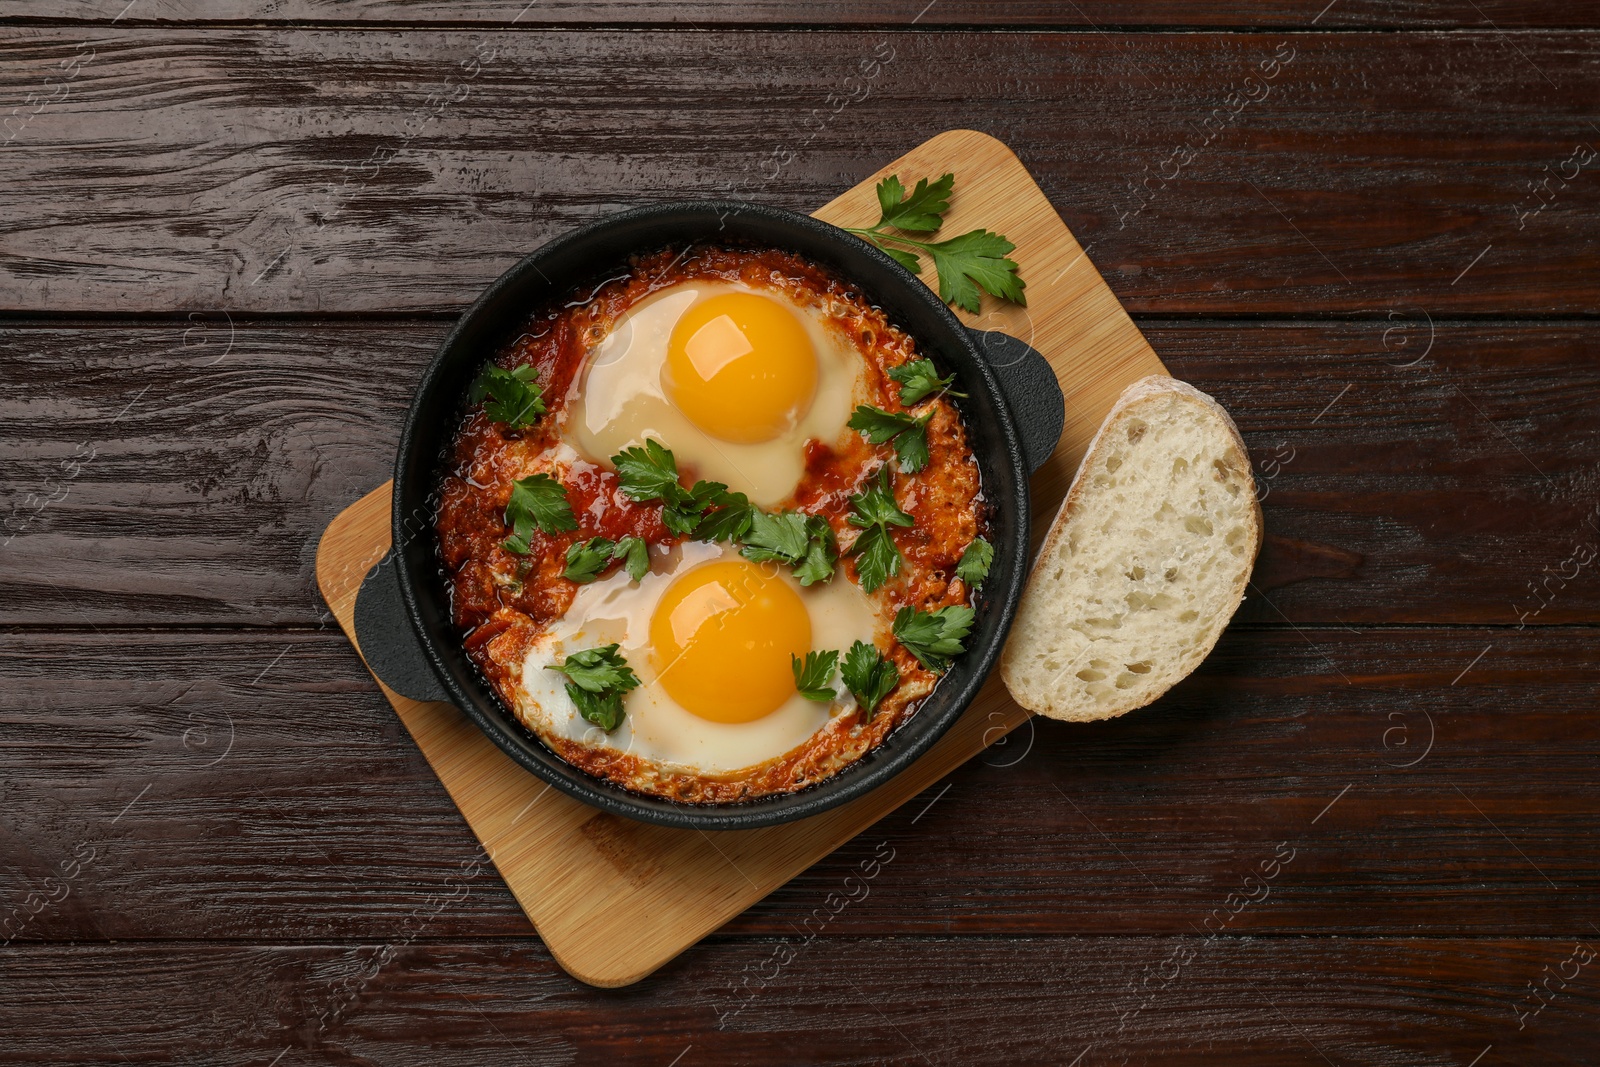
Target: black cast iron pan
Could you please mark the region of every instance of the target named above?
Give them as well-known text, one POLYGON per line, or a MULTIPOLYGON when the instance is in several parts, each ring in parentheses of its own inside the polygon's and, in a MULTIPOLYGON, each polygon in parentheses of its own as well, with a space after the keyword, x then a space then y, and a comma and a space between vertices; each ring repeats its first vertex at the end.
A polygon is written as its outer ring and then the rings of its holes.
POLYGON ((1041 355, 1014 337, 968 330, 924 282, 862 239, 814 218, 772 207, 723 201, 690 201, 639 208, 605 217, 539 249, 497 279, 457 323, 422 377, 403 429, 393 480, 393 550, 360 590, 355 614, 358 638, 367 662, 389 687, 413 699, 450 701, 463 710, 501 749, 526 769, 577 799, 618 815, 671 826, 712 830, 742 829, 805 818, 867 793, 917 760, 966 709, 997 660, 1029 570, 1029 475, 1052 453, 1064 423, 1063 397, 1054 373, 1041 355), (913 716, 864 759, 821 783, 796 793, 722 805, 690 805, 639 795, 586 774, 552 753, 505 708, 468 658, 453 627, 434 531, 434 495, 469 384, 500 344, 518 334, 532 310, 616 269, 631 254, 671 246, 720 242, 775 247, 798 253, 851 282, 945 372, 956 371, 962 411, 991 510, 994 564, 981 590, 967 649, 913 716))

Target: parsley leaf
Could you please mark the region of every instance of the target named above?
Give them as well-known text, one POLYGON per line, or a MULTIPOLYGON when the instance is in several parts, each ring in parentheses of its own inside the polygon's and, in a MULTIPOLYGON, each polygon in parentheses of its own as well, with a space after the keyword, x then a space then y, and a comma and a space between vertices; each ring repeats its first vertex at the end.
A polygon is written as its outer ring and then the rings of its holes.
POLYGON ((691 489, 685 490, 676 484, 666 492, 667 505, 663 511, 663 521, 670 531, 681 536, 689 536, 696 530, 706 509, 717 499, 732 497, 725 484, 700 480, 691 489))
POLYGON ((505 548, 515 553, 526 555, 530 549, 530 541, 535 528, 547 533, 556 533, 577 529, 577 523, 566 498, 566 491, 560 482, 546 474, 540 473, 514 482, 503 518, 514 533, 504 541, 505 548))
MULTIPOLYGON (((634 501, 660 500, 663 504, 662 520, 669 531, 680 536, 696 536, 707 508, 748 507, 748 499, 742 494, 729 492, 726 484, 701 480, 689 488, 682 487, 673 453, 654 439, 647 439, 643 445, 627 449, 612 457, 622 491, 634 501)), ((731 528, 740 526, 740 515, 732 514, 724 520, 731 528)))
POLYGON ((842 680, 855 697, 861 710, 862 722, 870 721, 878 704, 898 684, 899 672, 894 662, 885 658, 874 645, 857 640, 846 653, 841 674, 842 680))
POLYGON ((685 491, 680 484, 674 456, 669 450, 653 439, 647 439, 643 445, 627 449, 610 458, 618 474, 620 488, 631 499, 641 502, 660 499, 669 504, 674 504, 685 491))
POLYGON ((583 719, 609 733, 621 725, 624 715, 621 692, 592 693, 568 682, 564 688, 583 719))
POLYGON ((926 178, 919 180, 911 194, 907 197, 898 176, 890 176, 879 183, 876 190, 882 216, 874 229, 888 226, 909 231, 932 232, 940 227, 942 214, 948 210, 950 197, 954 183, 954 173, 947 173, 931 184, 926 178))
POLYGON ((574 684, 587 691, 598 693, 612 688, 625 692, 638 686, 640 682, 619 652, 619 644, 614 643, 571 653, 561 665, 552 665, 546 668, 564 673, 574 684))
POLYGON ((985 580, 992 564, 994 553, 993 546, 982 537, 976 537, 967 547, 957 565, 955 572, 957 577, 970 587, 977 588, 985 580))
POLYGON ((951 605, 930 613, 906 607, 897 612, 892 625, 894 636, 928 669, 941 674, 947 670, 952 657, 964 651, 964 639, 970 631, 974 618, 974 611, 970 607, 951 605))
MULTIPOLYGON (((672 533, 701 540, 742 543, 741 554, 755 562, 779 561, 793 566, 798 580, 806 587, 831 576, 838 554, 832 528, 824 518, 791 511, 773 515, 754 507, 744 493, 730 491, 726 484, 702 480, 687 489, 679 481, 675 459, 670 451, 651 438, 642 445, 630 448, 612 457, 622 491, 635 501, 662 500, 662 521, 672 533)), ((640 550, 640 577, 648 564, 640 550)))
POLYGON ((752 511, 750 528, 744 539, 743 555, 754 562, 779 561, 792 564, 800 561, 806 553, 808 546, 807 516, 799 512, 789 511, 774 515, 759 511, 752 511))
POLYGON ((931 411, 916 422, 914 426, 894 439, 893 446, 899 458, 900 471, 904 473, 914 473, 926 467, 929 461, 929 448, 925 427, 928 420, 933 415, 931 411))
POLYGON ((914 425, 916 420, 911 416, 901 413, 893 413, 868 405, 861 405, 856 408, 847 425, 863 434, 872 445, 879 445, 891 440, 914 425))
POLYGON ((562 665, 550 665, 547 669, 559 671, 569 678, 565 688, 574 705, 585 720, 609 732, 617 728, 623 720, 622 695, 639 685, 640 681, 618 652, 619 645, 614 643, 570 654, 562 665))
POLYGON ((838 555, 835 536, 831 526, 824 517, 795 511, 769 514, 752 507, 747 510, 749 525, 743 539, 742 556, 755 562, 777 561, 792 565, 795 578, 805 587, 831 578, 838 555))
POLYGON ((823 703, 833 702, 838 695, 832 686, 832 679, 835 672, 839 653, 835 651, 812 651, 807 653, 803 661, 797 656, 791 656, 791 665, 797 689, 801 695, 810 700, 823 703))
POLYGON ((926 359, 918 359, 890 369, 888 373, 891 378, 901 384, 900 399, 903 406, 911 407, 929 395, 938 392, 944 392, 956 397, 966 397, 964 393, 957 392, 948 388, 954 381, 955 374, 939 378, 932 362, 926 359))
POLYGON ((699 520, 698 513, 673 506, 663 507, 662 515, 663 523, 671 533, 681 536, 688 536, 695 528, 699 520))
POLYGON ((713 510, 707 512, 700 520, 694 531, 694 537, 699 540, 732 542, 742 539, 751 528, 754 510, 745 494, 726 491, 722 491, 710 500, 713 510))
POLYGON ((898 507, 892 492, 889 468, 883 467, 878 482, 850 498, 852 512, 848 520, 853 525, 864 529, 852 546, 859 583, 865 592, 872 593, 900 571, 903 557, 889 532, 888 526, 912 526, 914 519, 898 507))
POLYGON ((648 546, 643 539, 631 535, 614 542, 602 537, 596 537, 572 543, 566 551, 564 577, 579 584, 587 584, 594 581, 602 570, 614 560, 623 560, 630 579, 637 582, 649 571, 648 546))
POLYGON ((1007 257, 1016 247, 1004 237, 981 228, 935 244, 904 236, 904 232, 929 233, 939 228, 953 191, 954 175, 947 173, 933 183, 921 178, 908 196, 898 176, 886 177, 877 187, 881 219, 871 228, 847 228, 851 232, 871 242, 914 273, 920 273, 921 262, 916 254, 885 242, 926 252, 934 261, 941 299, 976 315, 980 308, 981 291, 1025 306, 1024 283, 1017 272, 1018 264, 1007 257), (887 233, 890 228, 903 233, 887 233))
POLYGON ((638 583, 649 571, 648 546, 644 540, 636 536, 628 535, 618 541, 611 552, 611 559, 623 559, 626 570, 631 580, 638 583))
POLYGON ((478 375, 469 392, 469 401, 474 404, 483 402, 485 414, 492 420, 520 429, 532 426, 538 417, 546 412, 542 389, 536 382, 538 371, 534 366, 525 364, 508 371, 491 363, 478 375))
POLYGON ((813 515, 808 517, 806 526, 809 543, 803 558, 794 566, 793 574, 803 587, 808 587, 816 583, 826 581, 832 576, 838 556, 836 537, 830 524, 823 516, 813 515))
POLYGON ((900 461, 900 468, 903 473, 914 473, 926 466, 929 456, 926 432, 926 426, 934 412, 930 410, 918 419, 903 413, 893 413, 868 405, 859 405, 851 416, 848 426, 861 432, 871 444, 878 445, 891 441, 900 461))
POLYGON ((898 574, 903 557, 886 528, 881 526, 871 526, 860 535, 853 546, 859 583, 864 592, 873 593, 890 578, 898 574))
POLYGON ((610 563, 617 545, 604 537, 595 537, 585 541, 576 541, 566 550, 564 578, 579 584, 587 584, 596 580, 600 571, 610 563))
POLYGON ((901 265, 914 273, 921 273, 921 262, 917 255, 906 250, 877 244, 879 248, 901 265))
POLYGON ((1007 256, 1016 246, 1002 235, 979 229, 942 242, 923 246, 933 259, 938 274, 940 299, 975 314, 980 310, 980 290, 1025 306, 1024 283, 1017 274, 1018 264, 1007 256))
POLYGON ((849 499, 852 510, 849 522, 859 528, 885 524, 906 527, 913 526, 913 517, 899 507, 893 494, 890 474, 888 468, 880 468, 879 480, 849 499))

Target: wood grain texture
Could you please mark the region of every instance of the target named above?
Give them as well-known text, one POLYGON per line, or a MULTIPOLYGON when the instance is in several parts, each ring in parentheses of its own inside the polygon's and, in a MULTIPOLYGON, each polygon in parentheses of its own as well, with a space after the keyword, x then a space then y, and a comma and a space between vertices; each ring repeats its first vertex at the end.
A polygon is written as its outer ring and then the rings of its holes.
POLYGON ((0 646, 0 923, 51 900, 0 953, 0 1063, 581 1064, 868 1063, 1583 1064, 1599 1063, 1594 969, 1556 981, 1577 940, 1595 945, 1595 656, 1595 520, 1593 322, 1597 307, 1595 166, 1559 177, 1577 145, 1594 146, 1595 33, 1517 29, 1595 25, 1594 5, 1505 0, 1208 4, 1200 0, 883 3, 405 0, 9 1, 0 12, 0 383, 0 542, 0 646), (978 126, 1016 145, 1171 369, 1221 398, 1240 421, 1269 494, 1260 587, 1202 670, 1150 710, 1087 729, 1040 722, 1031 744, 972 761, 651 978, 622 992, 584 989, 561 973, 496 875, 476 867, 473 836, 337 632, 149 628, 332 625, 311 584, 315 534, 346 504, 386 478, 405 395, 448 322, 374 315, 453 311, 536 243, 615 206, 721 192, 808 210, 933 130, 978 126), (1183 148, 1286 38, 1296 58, 1176 172, 1183 148), (1275 849, 1292 838, 1296 858, 1209 943, 1196 933, 1275 849), (895 850, 863 898, 833 909, 881 847, 895 850), (100 848, 60 900, 46 881, 82 848, 100 848), (1122 27, 1277 26, 1272 33, 1116 32, 1122 27), (969 33, 987 21, 1072 32, 969 33), (861 65, 883 43, 895 54, 867 83, 861 65), (1561 989, 1531 1018, 1530 982, 1561 989), (465 78, 477 44, 496 57, 465 78))
POLYGON ((198 310, 347 312, 457 308, 532 247, 604 212, 648 201, 725 194, 807 210, 870 174, 876 164, 951 126, 982 129, 1015 146, 1121 300, 1134 312, 1317 313, 1419 306, 1432 314, 1590 314, 1600 301, 1600 192, 1592 161, 1567 163, 1600 139, 1588 116, 1600 39, 1595 33, 1218 34, 741 32, 724 42, 699 32, 437 30, 424 33, 260 29, 13 28, 1 30, 0 98, 23 110, 7 119, 6 182, 0 189, 0 309, 18 312, 198 310))
MULTIPOLYGON (((411 387, 449 324, 430 321, 372 323, 237 321, 215 313, 161 321, 31 325, 0 329, 0 543, 0 623, 34 625, 332 625, 311 580, 315 537, 344 506, 387 478, 411 387), (74 480, 70 466, 93 451, 74 480)), ((1515 626, 1600 621, 1600 583, 1581 561, 1600 541, 1597 523, 1600 373, 1592 356, 1600 328, 1590 323, 1431 323, 1418 309, 1335 323, 1143 322, 1144 333, 1174 372, 1220 399, 1238 421, 1257 464, 1269 539, 1241 619, 1262 624, 1487 623, 1515 626)))
POLYGON ((1402 1067, 1441 1063, 1466 1065, 1492 1047, 1482 1064, 1592 1064, 1593 1036, 1600 1019, 1592 962, 1519 1031, 1526 982, 1572 958, 1575 940, 1593 945, 1592 931, 1545 939, 1217 939, 1042 938, 917 941, 837 938, 717 941, 639 986, 623 991, 585 990, 559 974, 538 942, 388 942, 376 945, 176 945, 159 954, 134 946, 29 946, 0 975, 0 1017, 10 1035, 0 1063, 115 1064, 177 1058, 198 1062, 293 1067, 314 1063, 459 1065, 514 1064, 768 1064, 825 1065, 1030 1064, 1192 1062, 1260 1067, 1320 1063, 1402 1067))
POLYGON ((1207 3, 1202 0, 1111 0, 1083 7, 1066 0, 876 0, 869 5, 838 0, 802 4, 793 0, 707 0, 670 4, 639 0, 395 0, 341 0, 336 6, 311 0, 140 0, 124 14, 125 1, 108 3, 97 0, 12 0, 0 15, 0 20, 118 22, 126 24, 237 20, 246 22, 517 25, 527 27, 615 23, 688 27, 776 24, 891 26, 1051 26, 1099 29, 1150 26, 1207 26, 1340 29, 1481 27, 1491 23, 1502 28, 1596 26, 1596 13, 1584 6, 1544 0, 1485 0, 1472 6, 1433 0, 1345 0, 1325 6, 1277 0, 1255 3, 1207 3))
MULTIPOLYGON (((1581 932, 1600 884, 1592 827, 1600 807, 1600 723, 1592 713, 1600 650, 1594 628, 1309 630, 1232 628, 1200 670, 1152 707, 1104 724, 1036 722, 955 772, 735 920, 726 933, 787 937, 878 854, 893 851, 868 893, 828 922, 828 936, 1166 935, 1191 933, 1285 842, 1297 853, 1261 900, 1227 923, 1229 934, 1400 937, 1533 936, 1581 932)), ((529 924, 497 875, 481 865, 473 836, 341 634, 108 630, 0 635, 0 922, 82 845, 97 853, 69 894, 22 929, 21 941, 211 939, 267 941, 526 937, 529 924)))

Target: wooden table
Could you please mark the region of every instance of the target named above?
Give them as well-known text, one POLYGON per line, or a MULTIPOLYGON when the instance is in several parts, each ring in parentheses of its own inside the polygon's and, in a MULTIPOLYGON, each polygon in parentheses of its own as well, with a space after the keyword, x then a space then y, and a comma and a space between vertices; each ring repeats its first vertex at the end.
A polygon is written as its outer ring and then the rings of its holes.
POLYGON ((10 0, 0 12, 0 539, 0 966, 0 1063, 431 1064, 1003 1063, 1468 1064, 1600 1062, 1600 720, 1600 362, 1599 9, 1549 0, 1084 3, 746 0, 742 3, 230 0, 10 0), (460 307, 523 252, 580 221, 629 204, 719 192, 809 210, 939 129, 981 128, 1014 145, 1172 371, 1216 395, 1237 417, 1259 468, 1269 537, 1250 598, 1211 659, 1158 705, 1110 724, 1026 727, 642 984, 613 992, 579 986, 555 966, 312 590, 313 544, 331 516, 385 478, 414 378, 460 307), (846 877, 877 860, 878 875, 840 907, 846 877))

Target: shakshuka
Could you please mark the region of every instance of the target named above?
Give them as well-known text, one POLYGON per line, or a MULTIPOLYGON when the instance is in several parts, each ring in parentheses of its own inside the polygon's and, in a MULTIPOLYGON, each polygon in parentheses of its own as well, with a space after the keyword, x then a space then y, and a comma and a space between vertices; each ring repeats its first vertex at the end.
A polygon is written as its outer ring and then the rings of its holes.
POLYGON ((474 663, 518 720, 564 759, 588 773, 640 793, 703 805, 804 789, 860 759, 913 714, 962 648, 973 622, 975 595, 992 559, 982 485, 957 405, 960 385, 847 283, 801 257, 775 249, 691 246, 636 256, 605 278, 532 313, 522 334, 488 357, 469 392, 442 474, 436 523, 455 624, 474 663))

